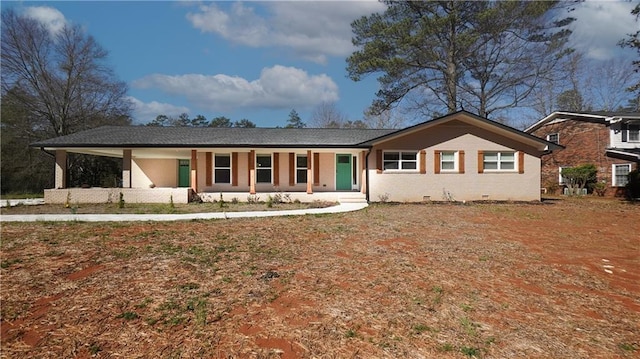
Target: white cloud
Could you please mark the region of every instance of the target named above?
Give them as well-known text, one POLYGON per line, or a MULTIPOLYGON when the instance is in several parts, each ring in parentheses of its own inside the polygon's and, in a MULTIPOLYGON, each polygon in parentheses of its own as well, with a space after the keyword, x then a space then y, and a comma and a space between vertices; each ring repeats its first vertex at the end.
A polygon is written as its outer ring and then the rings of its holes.
POLYGON ((635 21, 635 16, 629 14, 636 4, 630 2, 614 1, 586 1, 577 5, 575 10, 569 15, 578 19, 573 24, 573 31, 571 45, 578 50, 585 53, 588 58, 599 60, 606 60, 616 57, 621 50, 617 45, 620 40, 626 37, 627 34, 632 33, 640 29, 640 23, 635 21))
POLYGON ((28 7, 24 9, 24 16, 34 19, 46 26, 50 33, 54 35, 63 29, 63 28, 67 23, 65 16, 58 10, 54 8, 45 6, 35 6, 33 7, 28 7))
POLYGON ((338 86, 330 77, 324 74, 318 75, 309 75, 306 71, 291 67, 276 66, 268 68, 264 68, 261 72, 260 78, 252 81, 239 77, 235 77, 222 74, 213 75, 189 74, 172 76, 160 74, 149 75, 134 81, 131 86, 142 89, 155 88, 174 96, 184 96, 189 103, 212 112, 242 108, 249 109, 263 108, 280 109, 314 106, 322 102, 333 102, 338 100, 338 86))
POLYGON ((171 104, 154 101, 146 103, 134 97, 127 97, 133 105, 133 113, 134 123, 139 124, 145 124, 155 119, 158 115, 163 114, 171 117, 172 116, 176 117, 183 113, 189 113, 189 108, 182 106, 176 106, 171 104))
POLYGON ((351 40, 351 22, 361 17, 385 9, 385 5, 379 2, 369 1, 349 1, 335 2, 313 1, 283 2, 278 1, 261 3, 267 15, 260 15, 255 8, 241 3, 233 3, 228 11, 222 10, 217 4, 201 5, 198 12, 188 13, 187 18, 193 26, 204 32, 214 33, 230 41, 252 47, 263 47, 278 46, 292 49, 300 57, 322 64, 326 63, 328 56, 346 56, 354 50, 351 40))

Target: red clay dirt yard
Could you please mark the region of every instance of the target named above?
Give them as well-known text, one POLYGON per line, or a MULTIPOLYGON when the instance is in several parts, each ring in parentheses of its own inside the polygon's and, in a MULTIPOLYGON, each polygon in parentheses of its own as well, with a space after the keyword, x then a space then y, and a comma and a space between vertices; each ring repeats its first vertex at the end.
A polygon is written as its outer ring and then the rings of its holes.
POLYGON ((496 358, 517 357, 540 358, 640 358, 640 206, 615 200, 581 198, 546 201, 541 204, 429 204, 413 205, 377 204, 358 212, 332 215, 160 223, 3 223, 1 249, 1 357, 88 358, 144 357, 185 358, 496 358))

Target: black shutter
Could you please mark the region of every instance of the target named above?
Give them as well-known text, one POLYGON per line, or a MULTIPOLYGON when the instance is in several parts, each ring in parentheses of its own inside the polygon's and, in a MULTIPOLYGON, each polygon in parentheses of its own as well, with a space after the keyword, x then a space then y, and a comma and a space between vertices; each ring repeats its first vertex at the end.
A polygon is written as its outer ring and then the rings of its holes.
POLYGON ((622 138, 622 142, 627 142, 628 132, 628 125, 627 123, 623 123, 621 124, 622 138))

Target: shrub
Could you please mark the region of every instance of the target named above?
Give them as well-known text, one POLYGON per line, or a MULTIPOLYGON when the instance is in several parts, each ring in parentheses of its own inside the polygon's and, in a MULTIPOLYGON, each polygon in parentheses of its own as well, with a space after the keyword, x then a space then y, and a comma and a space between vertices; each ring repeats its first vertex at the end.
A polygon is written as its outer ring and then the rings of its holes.
POLYGON ((596 182, 591 184, 590 186, 593 192, 594 193, 601 197, 605 195, 607 188, 606 182, 602 181, 598 182, 596 182))
POLYGON ((585 164, 583 165, 566 168, 562 169, 562 176, 569 190, 569 195, 577 195, 581 193, 583 188, 591 183, 596 182, 597 168, 592 164, 585 164))

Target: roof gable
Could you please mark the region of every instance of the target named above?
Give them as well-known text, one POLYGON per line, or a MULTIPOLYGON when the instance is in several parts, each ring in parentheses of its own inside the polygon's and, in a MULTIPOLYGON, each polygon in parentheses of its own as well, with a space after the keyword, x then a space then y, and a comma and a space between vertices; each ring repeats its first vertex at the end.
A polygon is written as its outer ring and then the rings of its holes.
POLYGON ((640 113, 636 112, 573 112, 557 111, 547 116, 524 130, 524 132, 530 133, 547 124, 565 120, 572 120, 590 122, 597 122, 605 124, 609 124, 614 122, 632 120, 640 120, 640 113))
POLYGON ((504 136, 542 150, 550 150, 564 148, 561 146, 503 124, 473 114, 466 111, 462 110, 397 131, 379 137, 368 142, 372 146, 420 131, 424 131, 439 125, 454 121, 458 121, 504 136))

